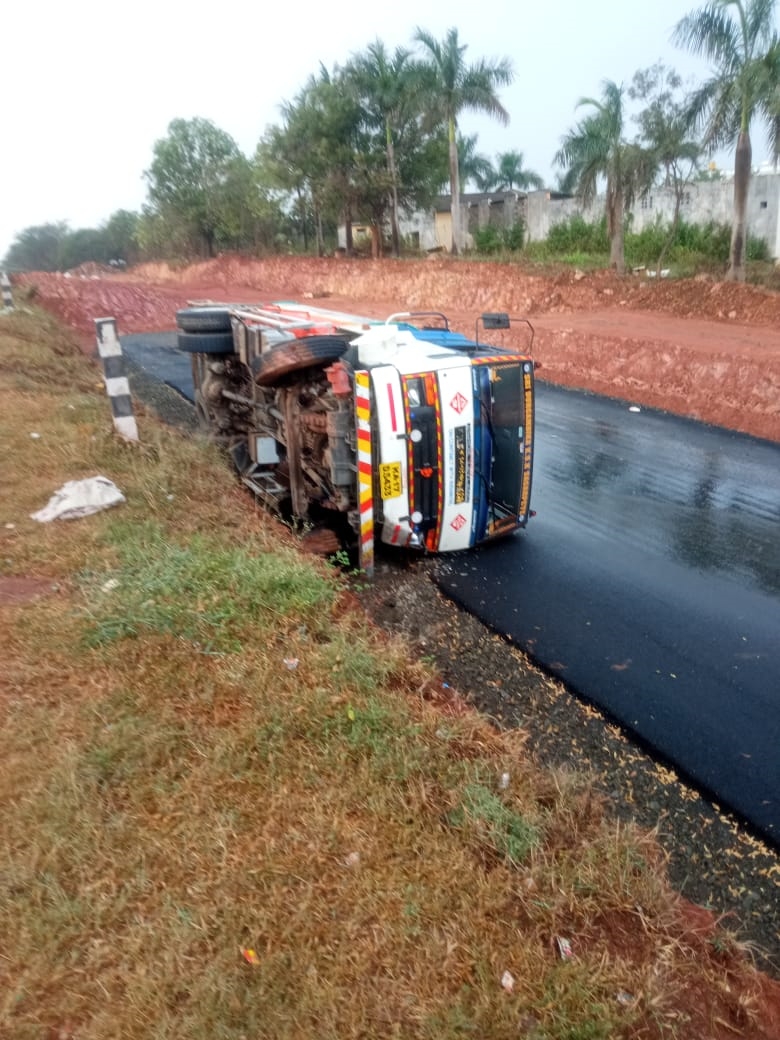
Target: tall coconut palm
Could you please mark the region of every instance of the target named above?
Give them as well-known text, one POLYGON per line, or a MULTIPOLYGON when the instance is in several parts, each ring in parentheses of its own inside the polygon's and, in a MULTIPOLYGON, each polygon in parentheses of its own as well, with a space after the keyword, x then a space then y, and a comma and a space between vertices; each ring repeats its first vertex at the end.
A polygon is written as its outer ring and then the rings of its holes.
POLYGON ((391 189, 391 228, 393 255, 400 256, 400 238, 398 220, 399 198, 399 176, 396 155, 397 138, 404 124, 417 114, 414 106, 420 92, 415 87, 419 71, 410 51, 399 46, 391 56, 382 41, 378 39, 369 45, 364 54, 359 54, 347 65, 347 75, 357 90, 364 110, 368 118, 383 134, 387 168, 391 189))
POLYGON ((512 150, 507 152, 498 154, 497 159, 495 190, 507 189, 511 191, 516 188, 521 190, 540 189, 545 185, 542 179, 534 170, 525 169, 523 152, 512 150))
POLYGON ((435 39, 431 33, 418 27, 413 38, 423 49, 427 74, 425 88, 429 99, 432 118, 447 128, 449 155, 452 228, 452 251, 457 254, 462 248, 460 209, 460 183, 457 141, 458 117, 465 111, 480 111, 508 124, 509 117, 496 92, 498 87, 509 85, 515 76, 509 58, 493 61, 482 59, 467 65, 465 58, 466 44, 459 44, 457 28, 450 28, 442 41, 435 39))
POLYGON ((462 188, 466 189, 469 182, 473 182, 479 191, 486 192, 491 190, 496 176, 493 166, 489 159, 477 151, 477 134, 465 136, 458 132, 457 139, 459 180, 462 188))
POLYGON ((734 208, 729 265, 727 280, 744 281, 747 234, 746 211, 752 161, 751 125, 755 117, 763 118, 769 125, 775 160, 780 146, 778 97, 780 93, 780 41, 775 27, 775 0, 713 0, 686 16, 676 25, 673 35, 674 42, 707 59, 713 65, 713 75, 694 93, 690 111, 693 122, 704 127, 704 142, 712 151, 736 139, 734 183, 734 208))
POLYGON ((562 191, 573 191, 586 205, 595 199, 601 181, 606 180, 606 207, 607 229, 610 240, 610 264, 621 274, 625 272, 623 215, 635 198, 650 184, 655 168, 651 157, 637 145, 627 142, 624 137, 624 118, 623 89, 611 81, 604 81, 602 99, 581 98, 577 107, 588 106, 592 111, 564 136, 554 161, 566 169, 561 184, 562 191))

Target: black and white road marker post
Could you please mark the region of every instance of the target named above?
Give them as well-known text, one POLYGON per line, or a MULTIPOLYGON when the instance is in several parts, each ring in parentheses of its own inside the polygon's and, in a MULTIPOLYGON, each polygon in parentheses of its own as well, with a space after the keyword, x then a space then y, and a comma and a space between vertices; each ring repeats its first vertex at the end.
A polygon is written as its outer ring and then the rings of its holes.
POLYGON ((12 310, 14 306, 11 283, 6 271, 2 271, 0 274, 0 289, 2 292, 3 309, 12 310))
POLYGON ((118 433, 127 440, 138 441, 139 437, 128 381, 125 372, 124 358, 116 330, 116 321, 112 318, 95 319, 98 350, 102 360, 106 389, 110 401, 114 426, 118 433))

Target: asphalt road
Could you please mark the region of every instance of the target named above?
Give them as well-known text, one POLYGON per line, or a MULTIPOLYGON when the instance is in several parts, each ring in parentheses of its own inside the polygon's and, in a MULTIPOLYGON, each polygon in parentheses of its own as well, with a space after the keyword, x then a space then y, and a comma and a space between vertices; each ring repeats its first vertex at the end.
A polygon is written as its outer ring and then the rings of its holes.
POLYGON ((160 381, 170 386, 192 402, 194 398, 191 364, 191 355, 177 349, 177 332, 148 334, 131 334, 120 337, 120 342, 124 353, 130 360, 160 381))
POLYGON ((540 385, 537 415, 537 449, 533 503, 538 515, 524 533, 471 554, 442 560, 436 570, 442 590, 519 646, 581 696, 599 706, 723 807, 734 811, 774 845, 780 844, 780 446, 652 411, 631 412, 626 403, 540 385))
MULTIPOLYGON (((581 697, 595 703, 717 803, 735 813, 776 846, 780 844, 780 446, 649 410, 633 413, 625 403, 539 384, 533 505, 538 514, 525 532, 476 552, 441 558, 436 570, 438 583, 447 594, 519 646, 581 697)), ((191 399, 190 357, 175 350, 175 334, 123 336, 124 351, 138 365, 191 399)))

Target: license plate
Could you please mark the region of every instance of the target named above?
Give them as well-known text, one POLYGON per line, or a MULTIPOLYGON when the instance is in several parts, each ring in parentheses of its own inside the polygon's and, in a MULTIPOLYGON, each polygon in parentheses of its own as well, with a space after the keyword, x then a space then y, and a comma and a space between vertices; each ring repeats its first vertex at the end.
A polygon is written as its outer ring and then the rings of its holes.
POLYGON ((402 487, 401 462, 384 463, 379 465, 380 493, 383 500, 402 496, 402 487))

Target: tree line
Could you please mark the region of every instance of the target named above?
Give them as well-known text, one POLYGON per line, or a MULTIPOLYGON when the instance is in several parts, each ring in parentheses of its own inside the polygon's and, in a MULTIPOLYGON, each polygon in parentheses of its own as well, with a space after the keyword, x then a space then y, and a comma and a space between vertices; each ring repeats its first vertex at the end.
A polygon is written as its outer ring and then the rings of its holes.
MULTIPOLYGON (((350 232, 355 221, 372 226, 375 253, 401 254, 400 215, 430 208, 435 197, 448 190, 452 209, 452 253, 463 251, 459 198, 464 185, 472 184, 482 191, 543 186, 538 174, 525 168, 522 151, 510 150, 490 160, 477 152, 477 138, 462 135, 458 123, 465 112, 478 112, 508 124, 509 117, 498 92, 515 78, 511 59, 468 61, 456 27, 439 39, 418 27, 409 46, 390 51, 380 39, 332 70, 320 66, 292 100, 282 103, 280 123, 265 130, 252 157, 245 156, 229 134, 203 118, 172 120, 164 137, 154 143, 150 166, 144 173, 148 195, 140 213, 118 210, 101 228, 70 231, 64 223, 27 228, 17 236, 3 263, 12 269, 66 269, 88 260, 128 264, 144 258, 212 256, 221 251, 325 253, 340 223, 346 228, 346 252, 354 250, 350 232)), ((675 71, 660 64, 636 73, 628 87, 605 80, 600 96, 580 98, 581 118, 563 136, 553 162, 560 170, 557 188, 588 201, 604 192, 611 265, 623 271, 625 214, 635 201, 659 182, 673 189, 677 202, 668 240, 673 242, 685 188, 701 171, 703 157, 725 146, 735 146, 735 194, 728 277, 744 281, 747 236, 746 207, 752 160, 750 129, 756 119, 768 126, 775 161, 780 153, 780 43, 775 25, 775 0, 712 0, 677 22, 673 42, 709 61, 711 76, 688 93, 675 71), (629 101, 639 106, 638 116, 628 119, 629 101)))

